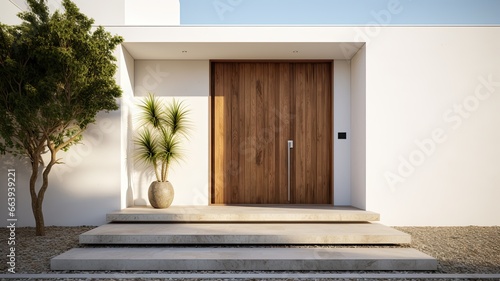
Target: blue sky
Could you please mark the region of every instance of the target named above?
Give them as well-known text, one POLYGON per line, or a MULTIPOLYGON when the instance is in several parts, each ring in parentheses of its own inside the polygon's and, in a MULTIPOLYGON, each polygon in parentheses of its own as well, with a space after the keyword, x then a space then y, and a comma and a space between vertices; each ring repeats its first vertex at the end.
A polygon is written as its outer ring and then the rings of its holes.
POLYGON ((180 0, 181 8, 181 24, 203 25, 274 24, 339 24, 352 25, 373 23, 384 25, 434 25, 500 25, 500 0, 180 0))

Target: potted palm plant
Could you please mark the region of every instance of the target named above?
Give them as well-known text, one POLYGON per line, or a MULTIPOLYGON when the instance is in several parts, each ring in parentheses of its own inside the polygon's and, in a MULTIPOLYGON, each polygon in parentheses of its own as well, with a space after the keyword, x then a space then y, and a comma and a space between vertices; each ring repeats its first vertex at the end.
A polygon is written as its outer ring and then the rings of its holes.
POLYGON ((172 185, 168 180, 168 172, 170 167, 173 162, 179 162, 183 156, 181 145, 181 141, 187 139, 189 131, 190 123, 188 116, 189 111, 182 103, 175 100, 168 104, 163 103, 160 99, 151 94, 149 94, 140 105, 141 112, 139 116, 139 124, 141 129, 134 141, 136 145, 136 159, 143 164, 154 170, 156 181, 152 182, 148 190, 148 197, 151 205, 155 208, 168 208, 172 203, 174 196, 174 190, 172 185))

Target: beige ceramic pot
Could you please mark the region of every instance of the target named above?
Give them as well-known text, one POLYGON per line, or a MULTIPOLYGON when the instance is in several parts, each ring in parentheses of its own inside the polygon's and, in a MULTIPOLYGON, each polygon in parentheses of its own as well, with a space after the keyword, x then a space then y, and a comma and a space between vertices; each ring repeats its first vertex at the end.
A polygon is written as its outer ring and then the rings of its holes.
POLYGON ((155 208, 168 208, 172 203, 174 196, 174 190, 172 184, 169 182, 161 182, 155 181, 151 183, 151 184, 148 190, 148 197, 151 205, 155 208))

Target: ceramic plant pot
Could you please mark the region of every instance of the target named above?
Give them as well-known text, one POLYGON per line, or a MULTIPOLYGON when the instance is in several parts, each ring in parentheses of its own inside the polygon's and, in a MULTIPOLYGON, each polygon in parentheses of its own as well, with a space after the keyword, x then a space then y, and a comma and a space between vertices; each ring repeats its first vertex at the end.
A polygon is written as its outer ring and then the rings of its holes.
POLYGON ((172 203, 174 196, 174 190, 172 184, 169 182, 161 182, 155 181, 151 183, 151 184, 148 190, 148 197, 151 205, 155 208, 168 208, 172 203))

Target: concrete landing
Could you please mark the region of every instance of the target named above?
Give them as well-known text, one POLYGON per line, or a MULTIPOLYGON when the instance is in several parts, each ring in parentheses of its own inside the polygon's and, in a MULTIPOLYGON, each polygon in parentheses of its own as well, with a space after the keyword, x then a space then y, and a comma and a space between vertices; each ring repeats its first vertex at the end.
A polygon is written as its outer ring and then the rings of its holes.
POLYGON ((114 222, 208 222, 318 222, 356 222, 379 221, 380 217, 377 213, 366 211, 351 207, 336 207, 329 205, 212 205, 210 206, 172 206, 166 209, 155 209, 151 207, 133 207, 107 214, 107 222, 114 222))
POLYGON ((245 224, 235 223, 228 224, 222 223, 186 223, 180 224, 166 223, 162 224, 152 223, 148 224, 140 223, 111 223, 91 230, 80 235, 80 244, 407 244, 411 243, 411 235, 377 223, 338 223, 332 224, 304 223, 300 224, 292 223, 283 224, 267 223, 256 224, 252 223, 245 224))
POLYGON ((56 257, 51 260, 51 270, 58 270, 437 270, 437 261, 433 258, 414 249, 408 248, 305 248, 76 248, 56 257))

